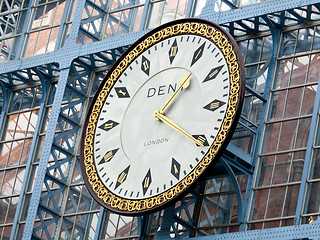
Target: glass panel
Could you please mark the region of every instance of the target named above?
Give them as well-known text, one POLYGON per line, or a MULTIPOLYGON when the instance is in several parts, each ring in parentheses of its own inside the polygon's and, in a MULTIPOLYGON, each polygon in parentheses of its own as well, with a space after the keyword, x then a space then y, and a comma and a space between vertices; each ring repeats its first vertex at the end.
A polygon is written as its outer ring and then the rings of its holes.
POLYGON ((34 55, 34 51, 36 46, 39 33, 40 32, 32 32, 34 33, 30 33, 28 36, 29 41, 28 41, 26 48, 26 52, 25 50, 24 57, 26 58, 34 55))
POLYGON ((93 203, 95 203, 93 199, 89 193, 87 189, 84 185, 82 185, 80 198, 78 203, 78 207, 77 211, 80 212, 88 211, 93 203))
POLYGON ((10 239, 10 238, 12 227, 11 225, 4 227, 3 236, 2 234, 3 238, 1 239, 10 239))
POLYGON ((315 26, 314 31, 314 36, 313 45, 313 49, 319 49, 319 43, 320 37, 319 30, 319 26, 315 26))
POLYGON ((76 164, 76 165, 73 171, 72 182, 73 184, 83 182, 83 179, 82 178, 80 166, 79 159, 77 159, 76 164))
POLYGON ((88 234, 87 239, 94 239, 95 235, 97 229, 98 230, 96 226, 97 226, 98 219, 99 215, 99 213, 94 213, 92 216, 92 222, 87 228, 90 228, 86 230, 88 231, 88 234))
POLYGON ((258 187, 292 182, 300 181, 301 179, 304 161, 304 157, 305 151, 295 152, 282 154, 263 157, 261 160, 262 164, 261 168, 261 172, 259 178, 258 187), (272 180, 272 184, 271 183, 272 180))
POLYGON ((37 165, 36 165, 34 166, 33 167, 33 171, 31 173, 29 177, 31 181, 28 183, 28 188, 30 192, 32 192, 34 185, 36 177, 35 175, 37 171, 37 165))
POLYGON ((240 49, 243 59, 246 59, 246 57, 248 50, 248 44, 249 40, 247 40, 238 42, 237 43, 240 49))
POLYGON ((288 86, 290 81, 291 76, 291 72, 293 65, 293 59, 289 58, 291 59, 288 59, 280 60, 278 64, 277 76, 276 80, 276 84, 274 87, 275 89, 279 88, 283 88, 288 86))
POLYGON ((48 237, 53 236, 54 236, 56 224, 54 221, 53 225, 51 222, 53 220, 50 220, 44 219, 43 222, 37 221, 35 221, 34 226, 35 229, 44 229, 41 231, 42 230, 35 232, 37 233, 33 233, 37 238, 44 239, 51 239, 48 237), (50 226, 51 223, 52 225, 50 226), (46 227, 49 226, 51 227, 46 227))
POLYGON ((281 151, 294 149, 294 145, 297 133, 298 125, 299 121, 297 120, 290 120, 292 121, 287 121, 282 123, 281 126, 281 132, 279 140, 278 149, 278 151, 281 151))
MULTIPOLYGON (((92 214, 85 214, 83 215, 79 215, 75 217, 75 222, 73 230, 73 234, 70 239, 79 239, 79 235, 82 236, 84 236, 84 239, 90 239, 89 236, 86 236, 86 228, 90 225, 88 224, 95 225, 96 225, 96 222, 92 222, 92 214)), ((91 240, 93 237, 95 236, 91 236, 91 240)))
POLYGON ((307 117, 309 118, 304 118, 299 120, 297 131, 296 142, 294 146, 294 148, 302 148, 307 147, 307 145, 309 133, 310 128, 311 124, 311 117, 307 117))
POLYGON ((302 97, 304 88, 296 88, 294 89, 289 89, 287 93, 287 97, 285 109, 284 114, 284 118, 287 118, 299 116, 301 103, 302 101, 302 97))
POLYGON ((313 35, 314 32, 312 28, 306 28, 304 29, 300 29, 299 32, 297 40, 298 40, 297 42, 296 53, 306 52, 311 50, 312 41, 313 35))
POLYGON ((177 19, 179 19, 185 16, 185 14, 187 6, 187 0, 166 0, 166 6, 162 17, 161 24, 177 19))
POLYGON ((317 85, 313 85, 305 87, 303 99, 301 111, 301 116, 305 115, 309 115, 312 114, 313 110, 317 88, 317 85))
POLYGON ((293 159, 290 176, 289 182, 294 182, 301 181, 303 169, 305 156, 305 151, 301 151, 299 152, 295 152, 293 155, 293 159))
POLYGON ((18 170, 14 169, 12 170, 6 170, 5 173, 4 179, 4 183, 0 192, 0 196, 8 196, 12 194, 13 194, 14 185, 17 171, 18 170))
POLYGON ((264 152, 266 153, 271 152, 275 152, 277 151, 278 143, 280 136, 281 123, 273 123, 267 125, 266 134, 265 145, 264 152))
POLYGON ((0 205, 1 211, 0 224, 4 224, 5 222, 6 216, 7 214, 10 201, 10 198, 3 198, 1 199, 0 200, 0 205))
POLYGON ((18 202, 19 198, 20 197, 12 197, 10 200, 10 205, 8 211, 8 217, 7 215, 6 223, 13 223, 14 218, 17 207, 18 202))
POLYGON ((294 64, 292 68, 290 84, 290 86, 302 85, 301 84, 305 83, 306 75, 308 67, 309 61, 309 56, 301 56, 303 57, 298 57, 294 59, 294 64))
MULTIPOLYGON (((8 61, 13 59, 16 53, 17 47, 17 41, 20 36, 23 26, 25 23, 26 12, 29 1, 2 1, 1 4, 2 8, 1 9, 1 14, 2 14, 0 26, 1 30, 1 35, 0 40, 1 44, 1 50, 0 59, 3 61, 8 61)), ((0 236, 1 239, 1 233, 0 236)))
MULTIPOLYGON (((259 65, 252 65, 254 66, 249 66, 245 68, 246 72, 246 77, 251 77, 255 75, 259 72, 259 65)), ((250 85, 250 82, 245 83, 247 84, 251 87, 253 87, 251 83, 250 85)))
MULTIPOLYGON (((297 185, 287 186, 287 194, 284 207, 282 216, 295 216, 295 213, 297 205, 299 193, 300 186, 298 183, 297 185)), ((288 222, 287 222, 286 225, 290 223, 288 222)))
POLYGON ((111 213, 110 214, 108 220, 108 221, 107 225, 106 230, 107 228, 105 237, 108 238, 112 238, 116 236, 117 226, 117 224, 119 216, 115 214, 111 213))
MULTIPOLYGON (((313 159, 312 157, 313 163, 311 170, 310 177, 312 179, 320 179, 320 151, 319 149, 315 149, 313 153, 313 159)), ((319 144, 318 142, 317 144, 319 144)))
POLYGON ((245 62, 246 64, 250 63, 254 63, 260 61, 260 55, 262 48, 263 40, 262 38, 259 38, 255 39, 250 39, 248 45, 248 52, 246 56, 245 62))
POLYGON ((210 202, 207 200, 204 200, 200 216, 199 227, 208 227, 213 225, 214 217, 217 211, 217 209, 218 208, 214 207, 214 203, 217 203, 218 201, 218 196, 213 196, 209 199, 211 200, 213 204, 207 204, 207 201, 210 202))
POLYGON ((306 213, 308 214, 313 213, 319 213, 320 211, 320 204, 319 206, 320 198, 320 193, 319 195, 320 189, 320 182, 312 182, 314 183, 309 183, 308 187, 310 190, 309 196, 308 196, 306 213))
MULTIPOLYGON (((319 80, 320 72, 319 63, 320 65, 320 54, 318 53, 310 56, 310 65, 309 65, 307 81, 309 83, 313 83, 318 81, 319 80)), ((320 40, 319 43, 320 45, 320 40)))
POLYGON ((297 30, 293 31, 283 33, 282 40, 282 48, 280 52, 280 56, 289 55, 293 54, 295 52, 295 48, 298 32, 297 30))
POLYGON ((16 141, 12 143, 12 148, 11 148, 9 157, 7 165, 16 165, 18 164, 20 159, 21 151, 23 149, 24 145, 24 141, 23 140, 21 141, 16 141))
POLYGON ((161 21, 165 6, 165 2, 164 1, 160 1, 160 2, 153 3, 151 6, 151 12, 150 17, 149 24, 148 28, 151 29, 157 26, 159 26, 161 21))
POLYGON ((290 218, 292 219, 285 219, 281 221, 282 225, 281 223, 281 227, 289 226, 293 226, 294 224, 294 218, 290 218))
POLYGON ((14 190, 14 194, 19 194, 21 190, 23 182, 25 172, 25 168, 20 168, 18 169, 17 170, 17 174, 15 180, 14 190))
MULTIPOLYGON (((12 143, 11 142, 7 143, 0 144, 0 169, 7 165, 7 161, 10 151, 9 153, 10 149, 12 143)), ((1 183, 0 185, 1 187, 1 183)))
POLYGON ((131 231, 131 225, 133 221, 138 221, 135 218, 123 216, 119 216, 118 227, 117 235, 115 236, 120 237, 129 236, 131 231))
POLYGON ((261 102, 258 98, 251 96, 247 96, 246 98, 245 96, 244 103, 242 109, 242 113, 240 113, 251 121, 258 124, 261 116, 260 115, 262 107, 262 100, 261 102))
POLYGON ((21 109, 23 95, 23 91, 17 91, 13 93, 12 94, 12 100, 10 106, 10 110, 8 111, 13 112, 21 109))
POLYGON ((63 228, 60 233, 60 239, 71 239, 71 236, 73 228, 73 224, 75 217, 76 216, 66 216, 68 217, 64 217, 62 227, 63 225, 63 228))
POLYGON ((268 204, 266 214, 266 218, 270 218, 281 217, 282 215, 282 210, 284 202, 286 195, 286 187, 278 187, 274 188, 271 188, 270 191, 268 202, 268 204))
POLYGON ((280 227, 280 220, 276 220, 278 221, 270 221, 264 222, 264 229, 273 228, 280 227))
MULTIPOLYGON (((265 90, 265 86, 267 79, 267 71, 268 73, 267 69, 255 82, 255 84, 254 88, 258 93, 263 94, 265 90)), ((259 72, 263 66, 264 65, 259 65, 259 72)))
POLYGON ((8 121, 8 125, 5 138, 4 140, 6 141, 14 139, 15 132, 18 119, 19 115, 20 114, 14 114, 10 116, 8 121))
POLYGON ((268 36, 264 37, 262 52, 261 59, 262 61, 266 61, 267 59, 271 58, 272 53, 273 51, 273 47, 272 36, 268 36))
POLYGON ((261 170, 258 183, 258 187, 265 186, 269 186, 271 183, 275 161, 275 157, 274 155, 272 156, 261 157, 261 170))
POLYGON ((283 118, 284 108, 286 101, 288 91, 286 90, 282 90, 284 91, 277 91, 273 93, 272 100, 271 118, 271 120, 276 120, 281 119, 283 118))
POLYGON ((0 190, 2 186, 2 185, 4 182, 3 183, 5 172, 6 171, 2 170, 0 172, 0 190))
POLYGON ((266 199, 268 199, 269 195, 269 189, 260 189, 255 191, 255 206, 253 210, 253 213, 252 220, 258 220, 265 219, 265 218, 267 203, 266 199))
MULTIPOLYGON (((137 229, 136 227, 138 222, 136 217, 129 217, 121 216, 111 213, 109 216, 105 235, 105 239, 116 237, 121 239, 127 236, 133 236, 137 234, 137 229)), ((136 238, 131 238, 134 239, 136 238)))
POLYGON ((291 164, 290 166, 290 162, 283 162, 285 163, 280 163, 275 165, 274 170, 274 172, 272 182, 273 185, 277 184, 286 183, 288 182, 288 178, 290 170, 291 164))

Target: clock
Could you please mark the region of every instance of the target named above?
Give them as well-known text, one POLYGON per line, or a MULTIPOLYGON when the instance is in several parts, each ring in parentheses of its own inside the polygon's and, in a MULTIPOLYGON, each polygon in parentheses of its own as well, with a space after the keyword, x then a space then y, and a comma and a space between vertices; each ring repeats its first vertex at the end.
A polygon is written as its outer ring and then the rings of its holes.
POLYGON ((140 215, 157 211, 187 194, 205 174, 206 170, 213 167, 226 147, 235 129, 240 113, 244 95, 244 67, 238 47, 234 39, 221 27, 208 21, 199 19, 181 19, 163 25, 152 30, 132 45, 116 62, 108 72, 97 91, 86 116, 81 143, 81 170, 87 188, 96 201, 104 207, 119 214, 128 215, 140 215))

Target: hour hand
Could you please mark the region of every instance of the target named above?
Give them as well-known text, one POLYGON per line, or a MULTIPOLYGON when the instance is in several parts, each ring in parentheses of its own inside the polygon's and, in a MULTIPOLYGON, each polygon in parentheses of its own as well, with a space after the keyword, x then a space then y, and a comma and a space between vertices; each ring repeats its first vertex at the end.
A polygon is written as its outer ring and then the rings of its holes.
POLYGON ((191 74, 181 77, 179 81, 180 85, 178 89, 174 92, 172 96, 168 99, 160 110, 160 113, 164 113, 165 110, 170 106, 174 99, 181 89, 182 88, 187 88, 190 84, 190 77, 192 73, 189 73, 191 74))
POLYGON ((193 141, 198 145, 202 147, 204 146, 203 142, 195 138, 184 130, 174 122, 170 119, 161 113, 160 110, 156 110, 154 113, 154 116, 156 120, 160 120, 175 130, 179 132, 188 138, 193 141))

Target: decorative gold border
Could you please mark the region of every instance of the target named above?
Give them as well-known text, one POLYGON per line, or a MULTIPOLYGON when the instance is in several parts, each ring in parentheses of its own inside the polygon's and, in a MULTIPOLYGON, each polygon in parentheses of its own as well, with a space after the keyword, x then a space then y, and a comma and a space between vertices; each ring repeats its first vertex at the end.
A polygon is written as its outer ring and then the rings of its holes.
POLYGON ((84 164, 87 177, 94 193, 106 204, 117 211, 128 212, 140 212, 159 207, 178 195, 190 186, 204 171, 209 165, 214 158, 226 138, 236 112, 240 91, 240 71, 237 56, 232 45, 226 36, 218 29, 204 23, 191 22, 172 25, 156 32, 137 45, 133 50, 129 52, 121 62, 116 66, 97 97, 88 120, 84 141, 84 164), (177 35, 186 33, 200 35, 214 42, 220 49, 223 53, 229 67, 230 79, 230 92, 228 108, 220 130, 214 142, 207 153, 192 172, 189 174, 174 187, 157 196, 141 200, 131 200, 121 198, 108 191, 100 180, 95 167, 93 156, 93 149, 94 135, 97 121, 104 102, 108 94, 119 77, 129 64, 144 51, 161 40, 177 35))

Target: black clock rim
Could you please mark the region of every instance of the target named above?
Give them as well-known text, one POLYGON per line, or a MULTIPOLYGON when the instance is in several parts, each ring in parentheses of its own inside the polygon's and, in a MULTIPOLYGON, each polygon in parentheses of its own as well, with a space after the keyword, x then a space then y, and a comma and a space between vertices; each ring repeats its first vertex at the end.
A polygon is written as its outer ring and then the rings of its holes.
MULTIPOLYGON (((183 18, 166 23, 151 30, 145 34, 128 47, 112 65, 106 74, 95 93, 93 98, 87 111, 81 135, 80 146, 80 167, 83 180, 87 189, 92 197, 103 207, 117 214, 128 216, 139 216, 157 212, 175 203, 180 200, 193 190, 200 182, 204 180, 207 174, 216 164, 228 145, 236 128, 241 112, 244 99, 245 87, 245 73, 244 64, 240 50, 237 43, 229 33, 219 25, 208 20, 197 18, 183 18), (151 36, 158 31, 176 24, 186 23, 189 22, 202 23, 210 25, 219 30, 225 35, 230 42, 237 57, 239 65, 240 81, 239 98, 231 126, 226 136, 226 137, 215 156, 209 165, 198 178, 179 194, 166 202, 151 209, 147 209, 139 211, 125 211, 114 208, 108 205, 101 200, 94 191, 91 184, 90 184, 86 174, 86 169, 84 163, 84 141, 89 120, 94 104, 97 99, 98 95, 102 89, 104 84, 109 78, 118 65, 127 55, 131 51, 144 40, 151 36)), ((200 34, 192 34, 196 36, 200 34)), ((147 200, 148 198, 142 198, 147 200)))

